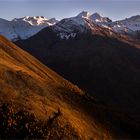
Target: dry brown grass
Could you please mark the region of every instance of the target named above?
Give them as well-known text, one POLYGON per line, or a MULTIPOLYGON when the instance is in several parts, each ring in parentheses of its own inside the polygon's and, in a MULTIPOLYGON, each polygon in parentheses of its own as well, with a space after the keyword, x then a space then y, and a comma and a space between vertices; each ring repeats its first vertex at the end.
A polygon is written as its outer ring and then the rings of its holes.
MULTIPOLYGON (((87 140, 94 139, 100 140, 101 139, 111 139, 116 136, 119 138, 125 137, 128 138, 131 136, 127 131, 121 130, 120 126, 116 126, 120 118, 114 113, 109 113, 113 111, 108 109, 101 104, 95 100, 91 98, 86 96, 84 92, 77 87, 61 77, 42 64, 32 56, 20 49, 6 39, 0 35, 0 102, 0 117, 2 118, 0 124, 0 138, 30 138, 37 139, 35 138, 56 139, 62 139, 66 140, 77 139, 87 140), (117 119, 108 119, 108 117, 114 117, 117 116, 117 119), (108 123, 107 125, 105 121, 107 119, 108 123)), ((123 122, 125 118, 121 117, 123 122)))
MULTIPOLYGON (((78 101, 80 95, 82 100, 84 93, 78 87, 73 85, 42 64, 32 56, 18 48, 13 44, 4 38, 5 37, 0 36, 0 81, 1 88, 0 91, 1 94, 0 99, 1 105, 8 102, 12 102, 17 110, 24 110, 28 113, 34 114, 38 119, 45 122, 49 115, 51 115, 55 112, 60 108, 63 115, 59 119, 59 123, 63 130, 63 137, 70 139, 72 136, 72 132, 68 130, 73 127, 73 131, 76 131, 77 133, 76 139, 80 138, 85 139, 89 139, 89 138, 94 130, 92 130, 92 125, 86 123, 86 116, 80 112, 80 108, 78 109, 74 104, 73 108, 72 105, 76 100, 77 104, 83 101, 78 101), (76 112, 72 109, 75 108, 76 112), (78 95, 78 99, 76 99, 77 97, 78 95)), ((51 133, 55 133, 54 137, 55 139, 56 134, 61 135, 61 130, 57 125, 52 128, 51 133), (55 131, 58 130, 58 132, 55 131)), ((14 125, 15 120, 14 120, 11 125, 14 125)))

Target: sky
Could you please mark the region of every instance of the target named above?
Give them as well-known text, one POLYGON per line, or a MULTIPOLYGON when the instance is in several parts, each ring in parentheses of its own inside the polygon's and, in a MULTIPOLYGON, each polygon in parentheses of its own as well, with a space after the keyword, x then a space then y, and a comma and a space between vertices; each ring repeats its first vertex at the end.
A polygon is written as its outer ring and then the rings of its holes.
POLYGON ((27 16, 43 16, 49 19, 50 18, 54 17, 59 20, 68 17, 76 16, 78 14, 82 11, 87 11, 92 14, 93 13, 97 12, 103 16, 109 17, 110 19, 114 20, 118 20, 122 19, 136 15, 140 15, 140 0, 0 0, 0 18, 11 20, 14 18, 17 18, 27 16))

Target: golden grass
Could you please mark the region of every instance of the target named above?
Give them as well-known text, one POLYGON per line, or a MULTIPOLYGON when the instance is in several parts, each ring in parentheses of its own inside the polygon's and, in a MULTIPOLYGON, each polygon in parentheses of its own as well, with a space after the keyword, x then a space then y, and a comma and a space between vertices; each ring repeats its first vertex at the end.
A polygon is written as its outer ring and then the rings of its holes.
MULTIPOLYGON (((112 125, 106 125, 103 120, 107 118, 107 115, 109 111, 100 104, 93 99, 86 96, 86 94, 75 85, 72 84, 58 75, 42 64, 36 59, 27 53, 17 47, 6 39, 0 35, 0 99, 0 103, 1 113, 3 112, 2 108, 5 104, 8 111, 7 113, 7 117, 1 120, 1 130, 6 131, 7 132, 3 132, 6 135, 2 135, 2 131, 0 133, 0 138, 19 138, 19 134, 23 133, 20 127, 21 120, 19 120, 19 117, 23 117, 25 122, 22 125, 26 131, 22 137, 23 138, 34 138, 57 139, 80 139, 84 140, 97 139, 97 140, 104 139, 111 139, 118 134, 118 137, 122 132, 115 131, 115 126, 109 131, 110 126, 117 123, 111 120, 108 122, 112 125), (2 127, 2 122, 6 120, 7 123, 2 127), (30 118, 32 118, 33 126, 29 121, 30 118), (14 130, 13 126, 16 126, 17 130, 14 130), (18 115, 19 111, 22 115, 18 115), (99 116, 102 116, 100 121, 99 116), (105 115, 104 112, 107 112, 105 115)), ((129 133, 124 136, 129 136, 129 133)))

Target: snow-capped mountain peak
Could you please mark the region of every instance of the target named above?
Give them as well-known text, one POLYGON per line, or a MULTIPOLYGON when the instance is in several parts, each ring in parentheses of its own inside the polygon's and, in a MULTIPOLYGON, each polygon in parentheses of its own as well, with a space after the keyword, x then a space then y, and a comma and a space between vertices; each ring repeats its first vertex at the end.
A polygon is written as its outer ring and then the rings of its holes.
POLYGON ((41 16, 35 16, 31 17, 29 16, 25 16, 21 18, 17 18, 13 19, 14 21, 21 20, 25 20, 23 21, 30 20, 28 21, 33 20, 47 20, 45 17, 41 16))
POLYGON ((137 16, 133 16, 131 17, 126 19, 128 22, 128 20, 132 22, 140 22, 140 15, 135 15, 137 16))
POLYGON ((27 16, 20 18, 16 18, 11 21, 18 22, 24 22, 28 23, 33 26, 37 26, 40 25, 38 26, 43 25, 53 25, 57 23, 59 21, 54 18, 48 19, 42 16, 37 16, 29 17, 31 16, 27 16))
POLYGON ((61 37, 63 39, 68 39, 72 37, 72 38, 76 36, 79 33, 85 33, 89 31, 89 30, 94 31, 96 30, 96 26, 92 19, 90 19, 91 16, 89 12, 85 11, 82 11, 81 13, 74 17, 68 18, 63 19, 54 26, 53 27, 55 28, 53 28, 57 33, 57 35, 61 37))
POLYGON ((52 24, 55 24, 60 21, 56 20, 58 19, 52 18, 47 21, 52 24))
POLYGON ((31 25, 40 25, 46 23, 47 23, 48 19, 44 18, 46 17, 40 16, 32 16, 34 17, 24 16, 26 17, 18 18, 13 19, 13 21, 20 22, 26 22, 30 24, 31 25))
POLYGON ((90 18, 93 22, 98 23, 105 23, 112 22, 112 20, 111 20, 107 17, 102 17, 99 13, 95 13, 91 15, 90 18))
POLYGON ((88 18, 90 15, 90 13, 86 11, 83 11, 77 15, 77 17, 86 18, 88 18))
POLYGON ((140 15, 135 15, 137 16, 133 16, 129 18, 127 18, 123 20, 121 20, 114 22, 111 24, 114 31, 121 33, 125 33, 130 34, 137 35, 137 32, 140 31, 140 15))
POLYGON ((6 20, 4 19, 0 19, 0 34, 5 36, 9 39, 11 40, 26 39, 34 35, 44 28, 50 26, 51 26, 57 23, 58 21, 54 18, 53 18, 49 20, 46 18, 42 16, 37 16, 29 17, 31 16, 27 16, 20 18, 16 18, 11 21, 6 20))
POLYGON ((92 20, 96 19, 101 18, 101 15, 100 14, 96 12, 97 13, 94 13, 89 17, 92 18, 94 19, 92 20))
POLYGON ((78 32, 82 33, 90 30, 94 31, 96 30, 96 26, 100 26, 119 33, 124 34, 132 35, 136 35, 140 33, 140 15, 138 15, 122 20, 112 22, 108 17, 104 17, 102 16, 98 13, 90 14, 90 13, 86 11, 82 11, 82 12, 77 15, 78 16, 63 19, 59 21, 54 18, 48 19, 42 16, 32 16, 34 17, 27 16, 20 18, 16 18, 11 21, 6 20, 4 19, 0 19, 0 34, 5 36, 9 39, 11 40, 26 39, 34 35, 44 28, 50 26, 56 31, 58 35, 59 35, 63 38, 75 37, 78 32))

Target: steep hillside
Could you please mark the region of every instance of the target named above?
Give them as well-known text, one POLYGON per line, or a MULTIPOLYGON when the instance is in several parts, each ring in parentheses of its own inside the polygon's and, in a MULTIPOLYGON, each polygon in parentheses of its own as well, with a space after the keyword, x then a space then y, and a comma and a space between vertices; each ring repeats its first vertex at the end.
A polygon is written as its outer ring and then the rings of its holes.
POLYGON ((106 108, 104 104, 97 100, 88 96, 77 87, 73 85, 42 64, 36 59, 20 49, 6 39, 0 35, 0 87, 1 85, 0 92, 0 138, 10 138, 14 139, 17 138, 32 139, 36 138, 49 139, 69 139, 67 140, 76 139, 88 140, 91 139, 102 139, 125 138, 139 138, 139 131, 140 129, 139 122, 137 122, 131 118, 126 114, 117 111, 110 107, 106 108))
POLYGON ((59 38, 55 32, 51 28, 47 28, 43 30, 35 36, 29 39, 24 41, 20 41, 16 42, 20 47, 26 50, 43 62, 45 64, 60 74, 64 77, 77 85, 87 92, 91 95, 104 102, 104 103, 117 109, 128 113, 135 118, 140 118, 140 101, 139 103, 140 98, 139 94, 140 90, 139 83, 140 85, 140 49, 140 43, 136 40, 130 38, 130 37, 118 34, 112 31, 110 35, 110 30, 94 25, 91 33, 77 34, 75 38, 63 39, 59 38))

